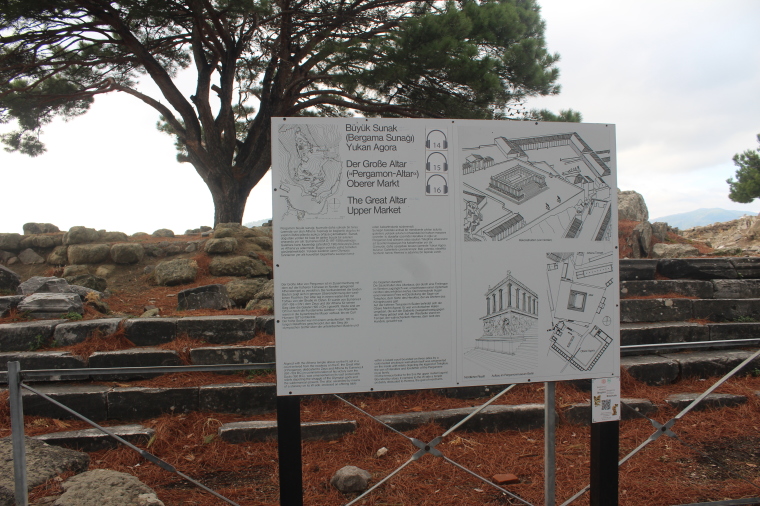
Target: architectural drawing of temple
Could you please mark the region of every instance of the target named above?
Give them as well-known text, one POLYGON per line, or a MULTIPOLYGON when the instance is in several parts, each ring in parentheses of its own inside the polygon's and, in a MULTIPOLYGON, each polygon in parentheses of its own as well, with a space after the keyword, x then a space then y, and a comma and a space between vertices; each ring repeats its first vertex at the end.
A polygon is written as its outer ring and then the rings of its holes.
POLYGON ((512 276, 511 271, 507 271, 507 276, 494 286, 488 289, 485 295, 486 316, 481 317, 483 324, 483 336, 476 340, 476 348, 505 354, 514 355, 517 347, 529 337, 536 335, 536 329, 539 306, 537 294, 523 283, 512 276))

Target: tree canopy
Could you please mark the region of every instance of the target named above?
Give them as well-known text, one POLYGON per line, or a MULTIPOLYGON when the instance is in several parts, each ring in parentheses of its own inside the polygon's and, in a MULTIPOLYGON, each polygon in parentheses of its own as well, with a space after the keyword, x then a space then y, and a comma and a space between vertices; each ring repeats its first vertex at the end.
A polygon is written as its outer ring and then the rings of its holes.
MULTIPOLYGON (((730 187, 729 198, 733 201, 741 203, 750 203, 756 198, 760 197, 760 147, 756 151, 748 150, 733 157, 734 164, 739 167, 735 173, 736 181, 730 178, 727 181, 730 187)), ((758 143, 760 143, 760 133, 757 136, 758 143)))
POLYGON ((558 55, 547 52, 543 23, 536 0, 463 0, 444 2, 394 0, 65 0, 5 0, 0 3, 0 122, 14 125, 1 137, 6 148, 34 156, 45 152, 40 130, 56 117, 70 118, 85 113, 97 94, 124 92, 160 113, 159 128, 176 137, 179 161, 190 163, 208 186, 215 204, 215 222, 240 222, 248 195, 271 166, 270 123, 271 117, 308 115, 335 116, 445 117, 486 119, 530 117, 522 107, 526 97, 558 93, 558 55), (195 91, 185 97, 177 85, 178 73, 194 72, 195 91), (154 82, 159 92, 153 97, 137 84, 146 77, 154 82))

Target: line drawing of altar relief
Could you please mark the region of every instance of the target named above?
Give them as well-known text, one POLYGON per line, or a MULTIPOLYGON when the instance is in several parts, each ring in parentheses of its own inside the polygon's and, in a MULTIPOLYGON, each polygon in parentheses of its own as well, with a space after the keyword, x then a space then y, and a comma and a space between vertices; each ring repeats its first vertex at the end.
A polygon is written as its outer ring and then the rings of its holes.
POLYGON ((486 315, 480 318, 483 325, 483 336, 476 340, 476 348, 509 355, 515 355, 520 345, 530 338, 537 337, 537 327, 539 307, 538 294, 523 283, 512 276, 511 271, 507 271, 507 276, 494 286, 489 288, 485 294, 485 305, 486 315))

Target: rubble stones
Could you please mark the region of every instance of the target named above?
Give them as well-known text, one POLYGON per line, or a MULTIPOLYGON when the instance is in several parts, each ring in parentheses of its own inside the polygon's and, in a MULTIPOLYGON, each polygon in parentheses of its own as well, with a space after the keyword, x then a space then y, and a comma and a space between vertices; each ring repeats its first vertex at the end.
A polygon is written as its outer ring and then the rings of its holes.
POLYGON ((103 278, 89 274, 85 274, 79 275, 70 278, 66 278, 70 285, 77 285, 101 292, 105 291, 107 287, 107 281, 103 278))
POLYGON ((11 309, 15 309, 24 297, 19 295, 15 296, 0 296, 0 318, 5 317, 9 313, 11 309))
POLYGON ((266 282, 266 280, 262 278, 253 278, 251 279, 237 279, 227 283, 226 287, 229 298, 238 306, 243 307, 251 300, 256 298, 257 294, 266 282))
POLYGON ((18 257, 21 262, 26 265, 37 264, 41 264, 45 263, 45 259, 39 255, 33 250, 31 248, 27 248, 19 253, 18 257))
POLYGON ((184 259, 177 259, 159 263, 156 267, 153 274, 157 284, 165 286, 172 286, 192 282, 195 280, 198 270, 197 264, 194 260, 184 259))
POLYGON ((70 246, 68 249, 68 264, 95 264, 103 262, 109 259, 110 253, 110 247, 106 244, 101 243, 97 244, 83 244, 70 246))
POLYGON ((117 264, 135 264, 140 262, 144 258, 145 251, 142 245, 137 243, 116 243, 111 246, 110 251, 110 255, 113 262, 117 264))
POLYGON ((120 232, 104 232, 106 231, 99 233, 100 239, 98 239, 102 242, 110 243, 119 242, 124 242, 128 240, 127 234, 120 232))
POLYGON ((56 246, 53 250, 48 256, 46 260, 47 264, 56 266, 65 265, 68 260, 68 246, 56 246))
POLYGON ((99 232, 94 229, 81 226, 74 226, 63 236, 63 244, 68 245, 94 243, 100 240, 99 232))

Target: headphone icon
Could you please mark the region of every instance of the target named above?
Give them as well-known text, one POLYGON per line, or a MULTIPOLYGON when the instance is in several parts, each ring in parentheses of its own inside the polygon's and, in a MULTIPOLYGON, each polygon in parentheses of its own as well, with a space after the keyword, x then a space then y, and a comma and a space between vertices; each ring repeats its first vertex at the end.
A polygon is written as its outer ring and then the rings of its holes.
POLYGON ((448 195, 448 189, 447 182, 446 178, 439 174, 434 174, 428 178, 426 188, 426 193, 430 195, 448 195), (438 184, 434 186, 430 184, 433 178, 439 178, 443 181, 442 188, 442 193, 431 193, 431 187, 440 188, 442 183, 436 181, 432 182, 435 184, 437 182, 438 184))
POLYGON ((442 165, 442 170, 447 172, 448 168, 447 160, 444 154, 439 152, 434 152, 427 156, 426 167, 426 171, 431 171, 431 157, 433 160, 433 162, 436 162, 442 165))
MULTIPOLYGON (((442 138, 441 142, 443 146, 439 149, 447 149, 448 145, 446 135, 443 131, 435 129, 437 130, 432 130, 428 133, 426 141, 426 148, 430 149, 432 144, 431 140, 431 136, 434 132, 438 132, 442 138)), ((437 134, 436 137, 440 137, 437 134)))

